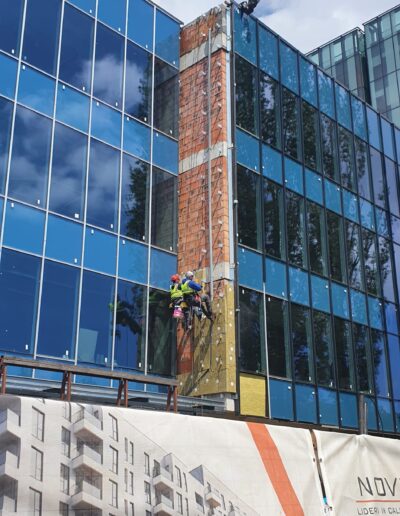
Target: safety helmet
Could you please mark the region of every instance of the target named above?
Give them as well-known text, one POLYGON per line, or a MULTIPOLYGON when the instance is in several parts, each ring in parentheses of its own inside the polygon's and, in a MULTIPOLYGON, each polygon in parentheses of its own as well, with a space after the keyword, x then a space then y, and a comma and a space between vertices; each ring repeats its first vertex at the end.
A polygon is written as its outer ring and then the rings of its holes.
POLYGON ((170 279, 172 283, 173 282, 174 283, 175 282, 179 282, 180 280, 180 278, 178 274, 173 274, 175 275, 172 275, 170 279))
POLYGON ((194 274, 192 271, 187 271, 186 274, 186 278, 191 279, 189 278, 193 278, 194 274))

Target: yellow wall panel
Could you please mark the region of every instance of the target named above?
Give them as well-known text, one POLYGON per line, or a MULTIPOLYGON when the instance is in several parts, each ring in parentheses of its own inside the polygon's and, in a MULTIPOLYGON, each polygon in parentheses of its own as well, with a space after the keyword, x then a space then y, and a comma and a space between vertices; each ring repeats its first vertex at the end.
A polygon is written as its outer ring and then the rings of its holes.
POLYGON ((248 415, 265 417, 266 397, 266 391, 265 380, 266 379, 254 376, 242 374, 240 377, 240 413, 243 415, 248 415))

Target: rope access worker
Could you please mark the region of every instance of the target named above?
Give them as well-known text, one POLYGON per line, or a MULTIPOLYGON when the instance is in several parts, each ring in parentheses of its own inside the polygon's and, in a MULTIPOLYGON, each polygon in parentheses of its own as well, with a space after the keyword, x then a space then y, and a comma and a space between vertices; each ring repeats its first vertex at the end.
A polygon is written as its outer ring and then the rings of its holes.
POLYGON ((192 306, 196 315, 200 320, 202 317, 203 312, 207 318, 212 321, 213 319, 213 315, 209 296, 205 293, 201 293, 202 289, 202 285, 194 280, 194 274, 192 271, 188 271, 185 275, 185 277, 182 281, 182 288, 183 299, 188 306, 192 306))
POLYGON ((180 318, 184 315, 180 306, 183 301, 183 296, 181 280, 179 274, 175 274, 171 276, 170 281, 171 281, 170 290, 171 304, 174 311, 172 315, 176 318, 180 318))

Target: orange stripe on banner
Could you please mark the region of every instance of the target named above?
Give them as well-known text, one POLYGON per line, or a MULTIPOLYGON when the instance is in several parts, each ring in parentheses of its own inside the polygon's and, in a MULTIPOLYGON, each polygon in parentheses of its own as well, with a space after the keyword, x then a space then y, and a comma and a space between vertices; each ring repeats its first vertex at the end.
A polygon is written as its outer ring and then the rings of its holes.
POLYGON ((304 516, 304 512, 288 476, 283 462, 276 445, 271 436, 266 426, 258 423, 247 423, 264 465, 266 471, 270 479, 277 496, 286 516, 304 516))

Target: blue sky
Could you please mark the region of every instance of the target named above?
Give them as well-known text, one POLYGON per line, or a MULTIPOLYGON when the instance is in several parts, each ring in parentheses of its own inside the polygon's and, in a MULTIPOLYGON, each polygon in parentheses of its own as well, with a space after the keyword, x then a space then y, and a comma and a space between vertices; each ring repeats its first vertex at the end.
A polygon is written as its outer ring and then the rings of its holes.
MULTIPOLYGON (((262 0, 254 13, 263 20, 262 21, 303 52, 307 52, 345 32, 357 26, 362 27, 362 23, 395 6, 396 2, 391 0, 334 0, 262 0)), ((222 2, 218 0, 154 0, 160 5, 180 19, 186 24, 212 7, 222 2)))

